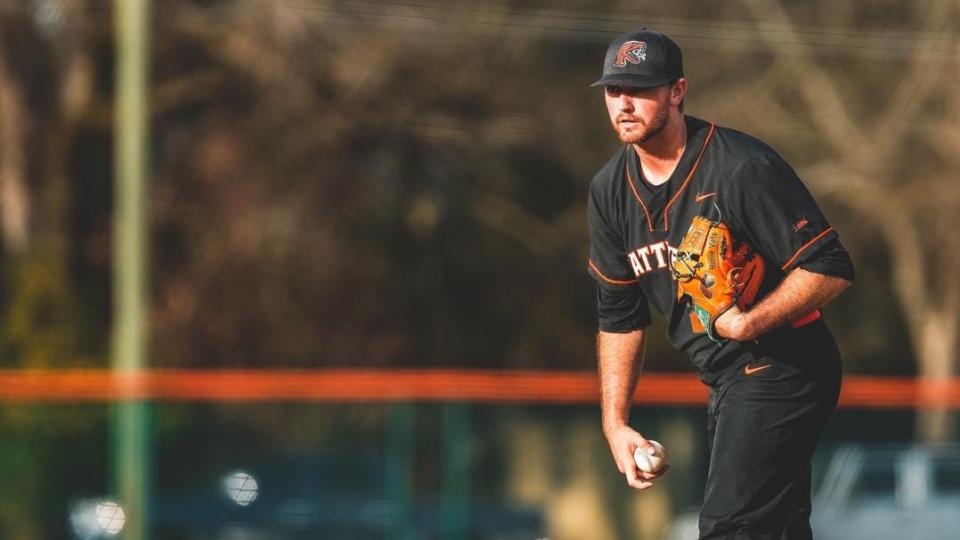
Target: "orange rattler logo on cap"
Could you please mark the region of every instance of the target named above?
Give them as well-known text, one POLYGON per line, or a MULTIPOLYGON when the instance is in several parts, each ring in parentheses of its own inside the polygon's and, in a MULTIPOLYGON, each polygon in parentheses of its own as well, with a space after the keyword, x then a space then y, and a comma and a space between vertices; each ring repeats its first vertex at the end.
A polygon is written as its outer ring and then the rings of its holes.
POLYGON ((628 41, 619 48, 614 65, 618 67, 625 67, 628 61, 633 64, 638 64, 642 61, 646 61, 646 43, 641 41, 628 41))

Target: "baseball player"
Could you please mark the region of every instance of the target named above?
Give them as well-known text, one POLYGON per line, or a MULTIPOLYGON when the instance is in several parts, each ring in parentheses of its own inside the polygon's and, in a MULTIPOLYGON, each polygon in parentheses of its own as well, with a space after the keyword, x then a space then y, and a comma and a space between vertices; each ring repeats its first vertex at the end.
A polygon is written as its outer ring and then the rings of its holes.
POLYGON ((589 189, 588 212, 591 246, 588 272, 596 280, 599 329, 597 341, 603 429, 616 463, 629 485, 640 490, 651 487, 657 475, 639 471, 632 456, 636 448, 650 448, 649 442, 629 425, 629 411, 641 368, 651 305, 665 318, 668 341, 689 356, 710 391, 708 410, 709 470, 699 522, 701 539, 810 539, 810 461, 819 437, 837 402, 841 380, 840 354, 819 309, 854 282, 853 264, 838 237, 795 172, 774 149, 749 135, 683 114, 687 82, 683 73, 681 49, 671 38, 646 28, 618 36, 608 48, 600 81, 610 121, 623 145, 596 174, 589 189), (729 272, 707 275, 712 258, 728 259, 729 272), (761 269, 744 278, 745 266, 761 269), (727 296, 727 305, 710 304, 727 296))

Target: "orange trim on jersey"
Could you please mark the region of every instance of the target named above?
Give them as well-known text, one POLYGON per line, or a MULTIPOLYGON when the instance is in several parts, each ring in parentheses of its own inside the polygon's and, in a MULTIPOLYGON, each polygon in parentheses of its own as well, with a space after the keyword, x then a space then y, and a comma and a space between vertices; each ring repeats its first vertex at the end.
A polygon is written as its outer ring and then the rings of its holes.
POLYGON ((792 264, 799 256, 802 252, 821 238, 833 230, 833 227, 829 227, 823 231, 811 240, 798 249, 792 257, 780 269, 785 271, 785 270, 792 265, 792 264))
POLYGON ((615 285, 629 285, 637 283, 638 279, 628 280, 618 280, 610 278, 603 274, 597 266, 593 261, 588 259, 588 263, 590 267, 600 278, 609 283, 615 285))
POLYGON ((686 178, 680 188, 667 204, 664 210, 664 230, 668 230, 669 225, 668 222, 670 208, 672 205, 683 192, 692 178, 711 139, 717 126, 711 122, 710 128, 699 154, 686 178))
POLYGON ((627 179, 630 186, 636 199, 641 206, 646 216, 648 224, 648 227, 651 232, 654 230, 653 228, 651 216, 649 211, 643 202, 639 194, 635 184, 630 173, 629 168, 629 163, 625 168, 627 179))

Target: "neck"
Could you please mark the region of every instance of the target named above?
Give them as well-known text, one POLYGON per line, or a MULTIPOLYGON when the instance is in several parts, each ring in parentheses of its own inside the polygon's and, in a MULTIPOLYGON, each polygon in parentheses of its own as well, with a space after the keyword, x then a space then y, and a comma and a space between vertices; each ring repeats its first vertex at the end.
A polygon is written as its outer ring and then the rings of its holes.
POLYGON ((667 124, 661 132, 651 139, 642 143, 632 145, 639 156, 645 179, 653 185, 660 185, 667 181, 676 167, 685 149, 687 137, 686 123, 682 113, 677 112, 671 114, 667 124))

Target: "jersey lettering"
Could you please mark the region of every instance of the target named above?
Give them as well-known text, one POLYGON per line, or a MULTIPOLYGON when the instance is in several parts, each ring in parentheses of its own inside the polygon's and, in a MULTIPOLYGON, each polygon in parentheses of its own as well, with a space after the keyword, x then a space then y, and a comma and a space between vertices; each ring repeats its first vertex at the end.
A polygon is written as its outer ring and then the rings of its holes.
POLYGON ((649 246, 644 246, 635 251, 641 258, 645 268, 645 271, 649 271, 652 269, 650 263, 648 259, 649 252, 649 246))
POLYGON ((628 253, 628 259, 634 272, 636 276, 640 276, 642 274, 646 272, 646 270, 640 260, 634 252, 628 253))
POLYGON ((658 264, 658 268, 665 268, 666 264, 663 255, 663 251, 668 247, 665 241, 659 243, 653 244, 649 247, 655 253, 657 260, 658 264))
POLYGON ((640 276, 655 269, 660 270, 669 269, 668 262, 676 252, 676 248, 671 247, 668 242, 665 240, 640 247, 627 254, 628 260, 636 276, 640 276), (651 261, 651 254, 655 256, 655 268, 651 261))

